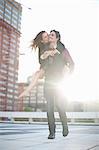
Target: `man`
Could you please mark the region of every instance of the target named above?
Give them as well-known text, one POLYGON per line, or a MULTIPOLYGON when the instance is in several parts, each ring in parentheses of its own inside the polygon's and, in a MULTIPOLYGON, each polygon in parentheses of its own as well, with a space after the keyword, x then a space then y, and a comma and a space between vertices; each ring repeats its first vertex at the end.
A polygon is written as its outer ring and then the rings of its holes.
POLYGON ((73 71, 74 67, 74 63, 69 53, 62 43, 60 41, 60 35, 58 31, 54 30, 53 29, 50 33, 49 38, 49 42, 53 50, 50 55, 46 55, 46 52, 45 52, 41 55, 41 59, 44 59, 45 61, 45 65, 46 67, 44 68, 45 72, 45 87, 44 85, 45 93, 45 97, 47 101, 47 115, 48 119, 49 133, 48 139, 54 139, 55 137, 55 132, 56 124, 55 126, 54 108, 54 100, 56 103, 56 105, 59 113, 60 119, 62 123, 63 129, 63 136, 67 136, 68 134, 68 130, 67 119, 63 102, 64 97, 61 96, 57 87, 58 83, 59 83, 63 76, 63 70, 65 66, 65 65, 69 65, 68 66, 70 70, 70 74, 73 71), (58 52, 53 52, 56 51, 58 52))
POLYGON ((58 31, 53 30, 53 31, 50 32, 49 39, 49 43, 48 40, 48 36, 46 32, 45 31, 41 32, 37 35, 33 41, 32 47, 34 48, 38 47, 40 50, 40 60, 41 67, 40 71, 35 74, 35 76, 32 81, 28 88, 22 93, 20 97, 27 95, 28 92, 36 85, 37 81, 44 70, 45 78, 45 93, 45 97, 47 101, 47 113, 49 129, 50 135, 49 133, 48 139, 54 139, 55 137, 55 127, 54 108, 54 99, 56 102, 57 106, 60 117, 63 127, 63 136, 67 136, 68 134, 67 118, 66 117, 65 110, 63 107, 62 99, 63 99, 61 95, 61 98, 57 87, 57 83, 62 79, 63 73, 62 74, 65 65, 68 65, 69 69, 70 67, 70 72, 72 72, 74 67, 74 64, 72 59, 69 53, 65 47, 60 41, 60 35, 58 31))

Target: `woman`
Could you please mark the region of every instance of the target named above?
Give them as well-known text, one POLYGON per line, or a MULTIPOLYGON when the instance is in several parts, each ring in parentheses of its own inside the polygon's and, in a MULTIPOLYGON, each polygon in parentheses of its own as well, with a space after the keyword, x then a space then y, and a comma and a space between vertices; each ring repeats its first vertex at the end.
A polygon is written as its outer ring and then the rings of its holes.
POLYGON ((33 40, 31 46, 32 49, 36 50, 38 47, 39 51, 39 56, 40 70, 36 72, 33 76, 32 80, 30 84, 25 91, 24 91, 19 95, 19 99, 20 98, 27 95, 30 91, 37 83, 38 79, 43 77, 44 73, 44 70, 46 66, 46 64, 44 60, 45 59, 50 55, 51 56, 52 56, 56 53, 59 53, 59 51, 55 50, 54 53, 52 48, 51 47, 49 51, 49 36, 47 32, 46 31, 42 31, 40 32, 39 32, 33 40))

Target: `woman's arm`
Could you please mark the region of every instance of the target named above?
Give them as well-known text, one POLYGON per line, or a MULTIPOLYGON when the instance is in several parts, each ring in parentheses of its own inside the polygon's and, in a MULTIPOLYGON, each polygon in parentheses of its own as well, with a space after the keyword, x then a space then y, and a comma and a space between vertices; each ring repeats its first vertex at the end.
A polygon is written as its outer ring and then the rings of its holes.
POLYGON ((50 55, 50 51, 46 51, 39 57, 43 60, 45 59, 50 55))
POLYGON ((60 52, 56 49, 52 50, 49 50, 44 52, 40 57, 43 61, 45 59, 49 56, 53 56, 57 53, 60 54, 60 52))

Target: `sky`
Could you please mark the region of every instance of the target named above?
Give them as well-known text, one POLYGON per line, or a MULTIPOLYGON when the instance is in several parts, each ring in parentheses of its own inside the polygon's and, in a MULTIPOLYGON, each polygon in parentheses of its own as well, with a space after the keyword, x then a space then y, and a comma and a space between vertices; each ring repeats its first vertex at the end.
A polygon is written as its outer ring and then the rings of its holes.
POLYGON ((20 40, 20 54, 24 52, 24 55, 20 55, 19 60, 20 60, 19 65, 19 77, 18 82, 26 82, 28 77, 32 75, 35 71, 39 69, 38 56, 36 52, 31 51, 30 45, 32 40, 36 35, 38 33, 43 30, 47 31, 49 34, 50 30, 54 29, 59 31, 61 35, 61 40, 65 45, 73 59, 75 63, 75 68, 74 72, 71 77, 70 76, 67 82, 66 80, 66 85, 67 97, 68 97, 73 100, 99 100, 99 44, 99 1, 97 0, 74 0, 76 1, 70 0, 27 0, 29 1, 23 0, 15 0, 18 2, 22 4, 23 11, 22 14, 22 19, 21 32, 22 34, 20 40))

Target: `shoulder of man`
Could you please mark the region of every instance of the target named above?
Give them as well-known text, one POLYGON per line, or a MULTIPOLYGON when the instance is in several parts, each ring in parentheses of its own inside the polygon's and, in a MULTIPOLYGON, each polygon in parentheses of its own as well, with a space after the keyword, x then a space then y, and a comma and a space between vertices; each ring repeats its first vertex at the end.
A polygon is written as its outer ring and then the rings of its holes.
POLYGON ((57 49, 62 53, 64 51, 65 47, 63 43, 59 41, 57 44, 57 49))

